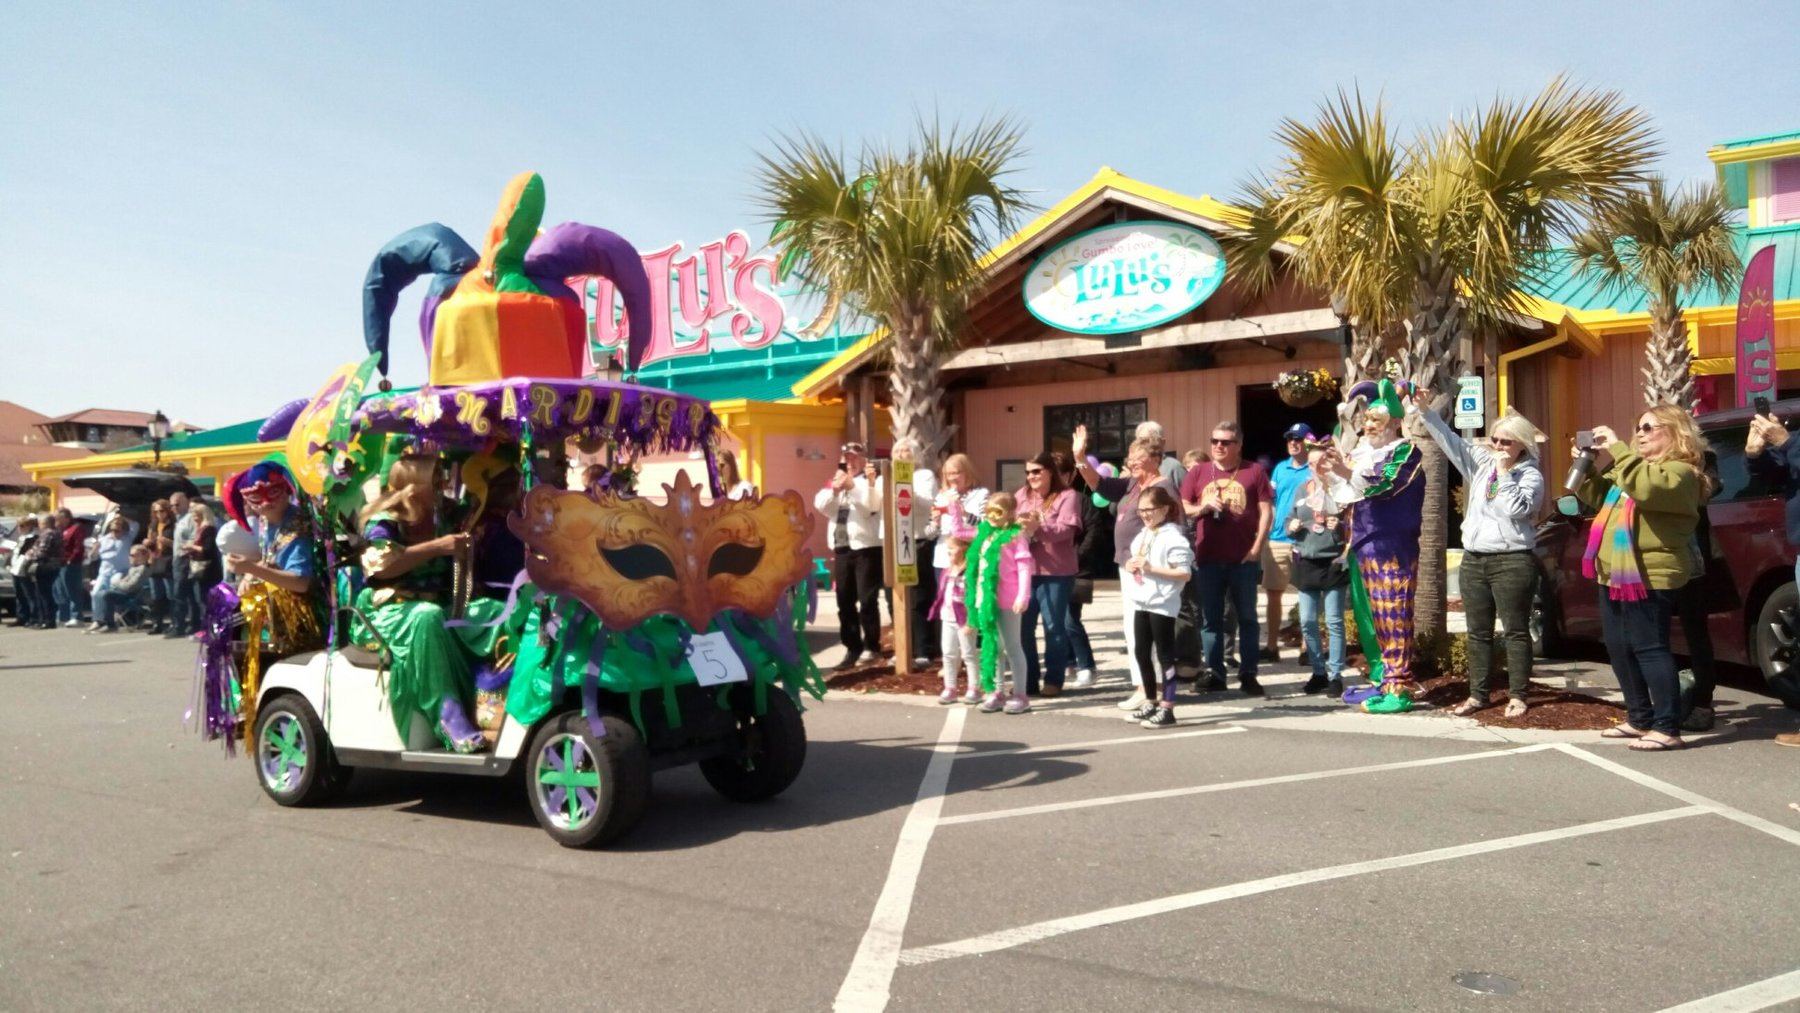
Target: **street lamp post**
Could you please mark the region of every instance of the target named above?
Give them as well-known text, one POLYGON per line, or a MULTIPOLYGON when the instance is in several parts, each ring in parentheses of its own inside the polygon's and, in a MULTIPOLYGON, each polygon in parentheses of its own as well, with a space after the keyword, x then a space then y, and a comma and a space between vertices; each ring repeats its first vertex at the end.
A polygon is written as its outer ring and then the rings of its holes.
POLYGON ((160 453, 163 440, 167 438, 170 432, 170 423, 168 418, 158 409, 149 423, 149 434, 153 447, 153 466, 160 467, 160 453))

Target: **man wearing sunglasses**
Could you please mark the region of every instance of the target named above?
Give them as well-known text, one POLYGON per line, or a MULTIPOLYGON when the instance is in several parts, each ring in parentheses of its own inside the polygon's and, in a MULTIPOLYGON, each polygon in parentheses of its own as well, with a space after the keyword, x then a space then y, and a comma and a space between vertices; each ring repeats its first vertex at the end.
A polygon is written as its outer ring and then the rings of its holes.
POLYGON ((1249 696, 1265 695, 1256 678, 1260 629, 1257 602, 1263 547, 1273 520, 1273 488, 1261 465, 1241 459, 1241 430, 1235 422, 1225 421, 1214 427, 1209 440, 1209 459, 1189 470, 1181 489, 1185 511, 1195 524, 1195 576, 1201 604, 1202 643, 1209 672, 1201 691, 1225 690, 1224 615, 1228 596, 1238 615, 1238 641, 1241 653, 1240 688, 1249 696))

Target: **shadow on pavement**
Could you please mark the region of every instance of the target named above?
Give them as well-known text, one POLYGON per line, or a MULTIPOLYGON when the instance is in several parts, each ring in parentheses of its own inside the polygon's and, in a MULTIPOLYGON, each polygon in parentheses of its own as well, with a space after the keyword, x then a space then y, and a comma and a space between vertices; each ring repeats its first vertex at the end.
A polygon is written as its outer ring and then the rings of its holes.
MULTIPOLYGON (((933 744, 913 739, 809 742, 806 765, 797 781, 782 795, 763 803, 735 804, 714 793, 693 765, 657 772, 646 814, 636 828, 605 850, 624 852, 659 852, 704 846, 743 834, 779 832, 828 825, 907 808, 914 802, 933 744)), ((520 777, 486 778, 360 769, 343 797, 330 807, 348 809, 398 807, 399 812, 436 818, 536 827, 520 777)), ((1014 758, 999 756, 953 767, 948 795, 983 791, 1001 785, 1047 784, 1084 774, 1089 768, 1071 757, 1098 750, 1081 748, 1067 754, 1035 753, 1014 758)), ((960 742, 961 753, 1026 748, 1028 744, 1002 738, 960 742)))

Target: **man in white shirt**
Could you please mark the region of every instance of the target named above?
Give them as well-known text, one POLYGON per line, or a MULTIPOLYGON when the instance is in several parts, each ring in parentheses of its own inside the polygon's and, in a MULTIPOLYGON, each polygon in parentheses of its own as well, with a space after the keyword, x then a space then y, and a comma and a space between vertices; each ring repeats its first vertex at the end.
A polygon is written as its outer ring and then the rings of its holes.
POLYGON ((815 495, 814 508, 826 518, 828 545, 834 554, 834 574, 841 640, 847 653, 836 667, 842 669, 879 659, 880 637, 879 594, 883 586, 883 533, 882 529, 884 482, 873 461, 868 461, 862 444, 850 442, 843 447, 838 469, 829 483, 815 495))

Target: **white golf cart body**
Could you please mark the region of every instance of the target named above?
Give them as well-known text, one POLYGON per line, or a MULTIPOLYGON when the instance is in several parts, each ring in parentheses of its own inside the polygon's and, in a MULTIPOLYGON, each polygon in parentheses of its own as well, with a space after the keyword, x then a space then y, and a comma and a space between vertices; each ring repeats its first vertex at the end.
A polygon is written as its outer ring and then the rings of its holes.
POLYGON ((482 776, 505 775, 525 747, 530 730, 507 714, 493 750, 472 754, 457 754, 444 748, 422 714, 412 714, 407 740, 400 740, 383 680, 387 678, 371 655, 354 649, 347 651, 303 653, 272 663, 264 674, 259 691, 259 709, 274 695, 293 691, 303 697, 321 721, 339 761, 346 766, 443 771, 482 776))

